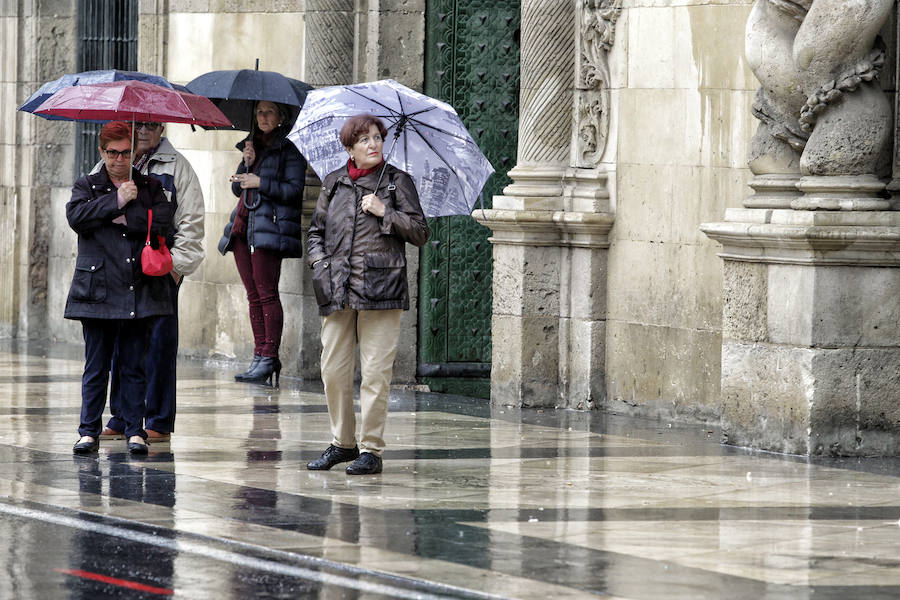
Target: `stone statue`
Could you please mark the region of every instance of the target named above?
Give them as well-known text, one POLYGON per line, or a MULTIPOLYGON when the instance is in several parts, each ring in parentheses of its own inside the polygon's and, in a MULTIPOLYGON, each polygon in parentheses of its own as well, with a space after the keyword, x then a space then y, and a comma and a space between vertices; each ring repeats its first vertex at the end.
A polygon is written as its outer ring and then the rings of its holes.
POLYGON ((761 123, 751 143, 750 167, 754 174, 796 174, 804 176, 886 176, 889 172, 892 112, 888 99, 876 81, 885 60, 878 33, 889 16, 893 0, 756 0, 746 27, 746 59, 761 84, 754 105, 754 113, 761 123))

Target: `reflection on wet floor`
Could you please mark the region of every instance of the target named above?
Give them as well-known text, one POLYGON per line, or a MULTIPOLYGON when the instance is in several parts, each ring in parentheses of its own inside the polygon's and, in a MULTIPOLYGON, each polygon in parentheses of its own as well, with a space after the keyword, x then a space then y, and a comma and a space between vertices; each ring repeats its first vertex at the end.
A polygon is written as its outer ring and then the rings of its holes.
POLYGON ((319 385, 284 379, 279 390, 233 382, 230 370, 184 362, 179 367, 179 421, 171 443, 152 445, 149 457, 129 457, 123 441, 102 442, 99 457, 74 457, 82 364, 77 348, 15 352, 9 342, 0 349, 0 535, 0 598, 178 597, 187 598, 583 598, 893 598, 900 597, 900 470, 895 460, 813 460, 748 452, 719 446, 717 431, 589 413, 496 408, 479 399, 398 391, 392 393, 383 475, 350 478, 341 470, 309 472, 303 466, 329 444, 328 419, 319 385))

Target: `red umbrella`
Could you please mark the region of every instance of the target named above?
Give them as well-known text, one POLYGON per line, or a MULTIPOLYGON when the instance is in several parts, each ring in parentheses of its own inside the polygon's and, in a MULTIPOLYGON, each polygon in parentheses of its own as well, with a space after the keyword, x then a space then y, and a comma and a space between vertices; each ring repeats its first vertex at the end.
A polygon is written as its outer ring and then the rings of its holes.
POLYGON ((36 109, 35 113, 71 119, 96 121, 113 120, 183 123, 214 127, 226 127, 231 125, 230 121, 208 98, 136 80, 123 80, 113 82, 66 87, 56 92, 36 109))

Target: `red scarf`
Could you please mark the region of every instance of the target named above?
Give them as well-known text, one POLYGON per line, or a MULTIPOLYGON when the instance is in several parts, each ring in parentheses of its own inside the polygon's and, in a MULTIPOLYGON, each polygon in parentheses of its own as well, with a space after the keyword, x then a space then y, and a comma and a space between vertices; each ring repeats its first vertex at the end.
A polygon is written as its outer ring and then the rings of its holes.
POLYGON ((373 167, 366 169, 358 169, 352 159, 348 159, 348 163, 347 164, 348 168, 349 176, 354 181, 361 177, 372 173, 381 167, 384 163, 383 159, 379 164, 373 167))

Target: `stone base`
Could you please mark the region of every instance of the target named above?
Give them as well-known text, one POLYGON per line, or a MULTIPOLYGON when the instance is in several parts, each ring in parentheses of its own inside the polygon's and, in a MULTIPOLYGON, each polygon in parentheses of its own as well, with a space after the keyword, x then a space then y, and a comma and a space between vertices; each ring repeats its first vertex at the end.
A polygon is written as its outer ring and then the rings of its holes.
POLYGON ((802 348, 773 344, 760 344, 724 341, 722 360, 722 422, 724 443, 758 449, 802 455, 865 456, 900 456, 900 352, 900 348, 802 348))
POLYGON ((743 209, 727 212, 728 222, 702 225, 705 233, 723 244, 724 271, 721 406, 724 442, 763 450, 808 455, 879 456, 900 455, 900 221, 900 213, 889 211, 806 211, 743 209))

